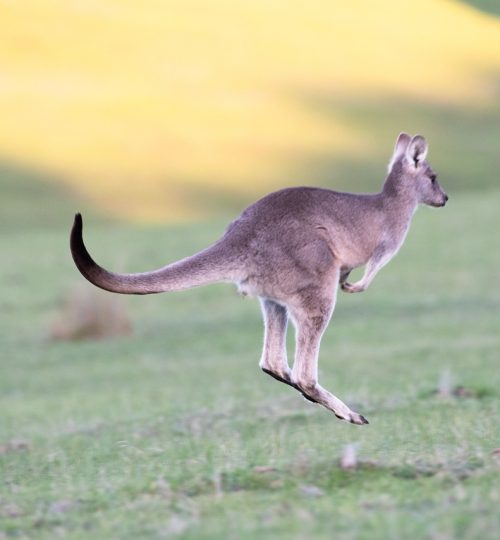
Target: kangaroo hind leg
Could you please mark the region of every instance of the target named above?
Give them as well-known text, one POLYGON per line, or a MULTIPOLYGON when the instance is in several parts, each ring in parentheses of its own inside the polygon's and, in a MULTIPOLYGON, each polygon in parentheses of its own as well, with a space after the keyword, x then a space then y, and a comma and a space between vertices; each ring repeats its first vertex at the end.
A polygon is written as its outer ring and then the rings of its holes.
MULTIPOLYGON (((271 300, 267 299, 261 298, 261 303, 265 327, 263 353, 259 365, 262 371, 279 381, 289 385, 300 391, 300 389, 291 381, 291 371, 288 365, 286 347, 286 335, 288 320, 287 308, 271 300)), ((305 399, 313 400, 304 395, 305 399)))
POLYGON ((321 338, 332 314, 335 302, 336 289, 331 297, 327 297, 323 290, 313 289, 309 292, 303 291, 302 298, 291 307, 291 316, 296 328, 296 350, 291 379, 293 384, 310 400, 318 403, 331 411, 339 418, 355 424, 363 425, 369 423, 363 416, 353 411, 342 401, 321 386, 318 381, 318 358, 321 338))

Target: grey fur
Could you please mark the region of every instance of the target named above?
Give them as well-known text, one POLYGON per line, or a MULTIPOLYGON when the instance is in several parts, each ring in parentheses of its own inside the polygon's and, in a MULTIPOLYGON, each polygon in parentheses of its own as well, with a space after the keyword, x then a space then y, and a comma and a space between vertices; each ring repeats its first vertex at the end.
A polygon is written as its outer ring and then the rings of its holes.
POLYGON ((270 194, 250 206, 229 226, 221 239, 208 248, 192 256, 154 271, 136 274, 115 274, 103 269, 92 260, 83 243, 81 215, 77 214, 71 235, 71 249, 74 260, 81 273, 95 285, 109 291, 127 294, 146 294, 185 289, 220 281, 235 282, 242 293, 260 297, 265 325, 264 346, 260 366, 265 372, 297 389, 309 400, 324 406, 340 418, 356 424, 368 423, 364 417, 352 411, 341 401, 318 384, 318 356, 321 338, 335 307, 338 284, 346 293, 364 292, 378 272, 398 251, 404 240, 414 213, 419 203, 443 207, 448 198, 436 180, 436 175, 426 161, 427 143, 423 137, 401 133, 396 142, 387 177, 380 192, 373 194, 354 194, 309 187, 288 188, 270 194), (296 348, 293 369, 288 366, 285 343, 286 329, 289 318, 296 328, 296 348), (346 280, 352 270, 364 265, 366 269, 361 280, 352 284, 346 280))

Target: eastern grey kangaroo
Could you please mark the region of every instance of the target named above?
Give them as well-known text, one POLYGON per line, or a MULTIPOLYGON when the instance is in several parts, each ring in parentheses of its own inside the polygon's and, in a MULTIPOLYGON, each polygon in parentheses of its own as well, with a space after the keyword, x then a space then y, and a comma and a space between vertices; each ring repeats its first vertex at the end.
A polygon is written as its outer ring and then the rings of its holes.
POLYGON ((326 407, 339 418, 360 425, 369 423, 364 417, 352 410, 318 383, 318 356, 321 338, 334 310, 338 285, 347 293, 362 292, 367 288, 379 270, 397 253, 405 238, 413 215, 419 203, 437 207, 444 206, 448 198, 436 179, 436 174, 426 161, 428 147, 425 138, 401 133, 397 140, 382 190, 374 194, 354 194, 309 187, 288 188, 269 194, 244 210, 240 217, 230 224, 221 239, 199 253, 150 272, 127 274, 112 273, 97 265, 88 253, 82 238, 82 217, 76 214, 71 236, 71 252, 76 265, 85 278, 98 287, 113 292, 125 294, 147 294, 181 290, 216 282, 235 282, 242 294, 257 296, 261 303, 265 326, 263 351, 260 364, 262 370, 276 379, 295 388, 308 400, 326 407), (296 348, 293 369, 289 368, 286 352, 286 330, 289 317, 296 328, 296 348), (352 284, 347 281, 350 271, 365 264, 364 277, 352 284))

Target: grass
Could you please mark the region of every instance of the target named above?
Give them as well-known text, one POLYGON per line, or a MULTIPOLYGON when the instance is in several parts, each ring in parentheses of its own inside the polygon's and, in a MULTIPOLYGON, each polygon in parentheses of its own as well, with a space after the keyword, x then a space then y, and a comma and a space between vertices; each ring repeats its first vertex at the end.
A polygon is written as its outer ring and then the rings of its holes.
POLYGON ((0 233, 0 540, 11 539, 306 539, 497 539, 500 522, 500 391, 498 314, 500 307, 498 232, 500 227, 498 177, 500 33, 497 1, 424 0, 411 6, 392 0, 361 6, 359 2, 228 2, 171 1, 140 4, 126 0, 71 2, 4 2, 1 23, 0 233), (403 250, 362 295, 342 295, 321 347, 320 381, 372 422, 366 427, 348 426, 259 371, 257 364, 263 337, 258 302, 240 298, 231 286, 213 286, 178 294, 125 298, 126 310, 133 323, 133 336, 104 341, 53 341, 50 334, 67 292, 83 282, 70 259, 67 235, 73 211, 84 211, 87 242, 99 262, 119 270, 138 271, 156 267, 201 249, 220 235, 228 219, 259 195, 289 184, 319 184, 352 191, 375 190, 398 131, 422 132, 430 141, 430 159, 452 199, 442 211, 419 210, 403 250), (346 471, 338 464, 346 446, 358 448, 358 468, 346 471), (154 223, 196 219, 191 224, 137 228, 125 222, 154 223))
MULTIPOLYGON (((500 290, 497 283, 500 255, 494 247, 500 222, 497 204, 499 191, 453 195, 447 208, 439 211, 420 209, 402 252, 380 274, 367 293, 340 296, 337 310, 322 343, 320 370, 321 382, 370 419, 370 426, 358 427, 342 423, 326 411, 304 402, 296 392, 261 373, 257 366, 263 332, 257 302, 238 297, 232 286, 213 286, 177 294, 126 298, 126 306, 134 322, 135 335, 117 340, 90 342, 55 342, 48 340, 49 328, 65 290, 81 280, 68 257, 67 232, 61 226, 17 231, 13 223, 0 237, 2 294, 0 316, 2 355, 0 382, 0 537, 37 539, 182 538, 210 539, 283 538, 397 539, 496 538, 500 521, 498 513, 500 465, 493 451, 500 446, 500 373, 498 369, 500 290), (444 370, 470 391, 469 397, 440 398, 433 393, 444 370), (358 444, 359 467, 354 471, 341 470, 338 461, 346 444, 358 444)), ((223 223, 146 228, 94 225, 90 219, 85 234, 92 252, 101 263, 131 271, 154 267, 202 248, 222 232, 223 223)))

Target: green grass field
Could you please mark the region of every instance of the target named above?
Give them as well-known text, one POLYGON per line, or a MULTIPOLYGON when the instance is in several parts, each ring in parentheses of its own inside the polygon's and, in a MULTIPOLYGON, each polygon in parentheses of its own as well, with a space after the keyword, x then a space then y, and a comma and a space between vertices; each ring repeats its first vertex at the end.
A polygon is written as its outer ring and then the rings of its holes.
MULTIPOLYGON (((263 330, 257 301, 240 298, 231 286, 213 286, 187 292, 125 299, 134 324, 134 335, 122 339, 88 342, 55 342, 48 339, 48 330, 64 291, 81 281, 69 257, 66 225, 24 229, 13 224, 0 236, 2 297, 1 301, 0 454, 0 538, 54 539, 267 538, 414 539, 497 538, 500 522, 500 462, 494 450, 500 446, 500 389, 498 313, 500 309, 498 231, 500 227, 499 192, 454 194, 452 188, 450 203, 444 210, 420 209, 403 250, 363 295, 340 295, 337 310, 322 343, 320 369, 322 383, 370 419, 370 426, 360 427, 342 423, 327 411, 305 402, 296 392, 261 373, 257 366, 263 330), (465 386, 468 396, 444 398, 434 395, 440 376, 448 370, 455 386, 465 386), (339 458, 346 444, 358 444, 359 468, 350 472, 339 468, 339 458)), ((88 219, 85 238, 99 262, 131 271, 153 267, 193 252, 218 237, 224 223, 138 229, 130 226, 94 225, 88 219)))
POLYGON ((152 540, 170 538, 205 540, 352 540, 497 540, 500 528, 500 211, 500 11, 498 0, 397 2, 314 2, 176 1, 88 0, 84 2, 3 2, 0 19, 0 288, 0 540, 152 540), (100 264, 122 271, 146 271, 195 252, 219 237, 228 221, 257 197, 286 185, 319 185, 349 191, 378 190, 396 135, 402 130, 427 136, 430 147, 429 159, 451 199, 445 210, 420 209, 402 251, 361 295, 340 294, 336 312, 321 345, 320 382, 371 421, 364 428, 342 423, 329 412, 304 401, 297 392, 261 373, 258 367, 263 331, 258 301, 240 298, 233 287, 222 284, 182 293, 122 299, 133 326, 132 336, 101 341, 57 341, 49 338, 66 293, 86 284, 71 262, 67 238, 75 210, 84 212, 86 243, 100 264), (358 465, 345 471, 338 462, 346 447, 357 448, 358 465), (447 397, 436 393, 448 385, 454 391, 447 397))

